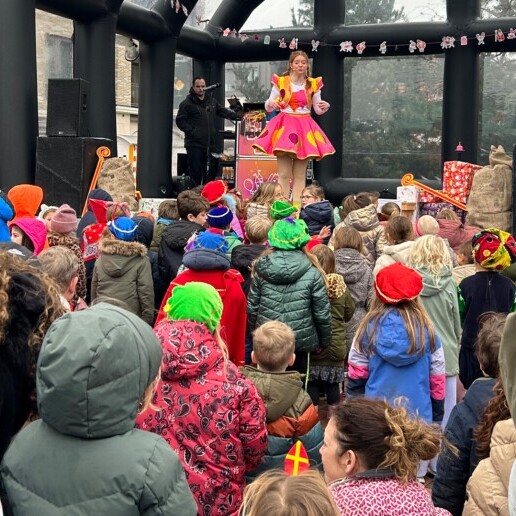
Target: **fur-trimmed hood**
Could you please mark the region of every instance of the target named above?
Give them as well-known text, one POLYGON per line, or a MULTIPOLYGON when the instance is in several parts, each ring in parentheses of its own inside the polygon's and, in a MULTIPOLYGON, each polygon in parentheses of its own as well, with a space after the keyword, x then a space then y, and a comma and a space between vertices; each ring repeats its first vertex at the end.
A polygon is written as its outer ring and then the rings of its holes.
POLYGON ((142 244, 137 242, 128 242, 116 239, 116 240, 109 239, 104 238, 100 242, 99 248, 101 253, 109 255, 134 256, 132 255, 147 256, 147 251, 146 247, 142 244))
POLYGON ((136 242, 128 242, 117 240, 102 239, 99 246, 100 254, 100 266, 106 275, 113 277, 121 277, 138 262, 143 258, 147 260, 147 249, 143 244, 136 242))

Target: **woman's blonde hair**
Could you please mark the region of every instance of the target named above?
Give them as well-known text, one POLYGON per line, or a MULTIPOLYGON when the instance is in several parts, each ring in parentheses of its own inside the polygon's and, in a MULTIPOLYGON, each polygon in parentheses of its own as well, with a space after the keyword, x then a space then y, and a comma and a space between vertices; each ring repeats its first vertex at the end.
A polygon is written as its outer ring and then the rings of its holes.
POLYGON ((369 311, 360 323, 356 332, 355 339, 360 351, 370 356, 375 353, 375 348, 374 343, 376 339, 381 338, 380 329, 383 320, 388 313, 394 311, 398 311, 403 319, 404 326, 408 334, 409 340, 409 345, 408 354, 417 354, 422 355, 425 350, 425 342, 428 337, 431 352, 435 351, 437 343, 437 339, 433 323, 431 322, 423 305, 419 298, 412 300, 400 303, 395 306, 384 304, 376 295, 372 301, 371 306, 369 311))
POLYGON ((262 205, 269 206, 275 201, 275 194, 277 186, 282 186, 275 182, 263 182, 259 187, 250 200, 249 203, 254 203, 262 205))
POLYGON ((296 476, 290 476, 280 470, 270 470, 261 475, 245 488, 243 502, 239 512, 239 516, 339 516, 340 512, 335 503, 320 473, 314 470, 307 470, 296 476))
POLYGON ((416 240, 414 244, 410 248, 407 265, 415 270, 424 269, 428 271, 432 277, 436 286, 445 272, 451 273, 453 266, 449 251, 444 241, 441 237, 434 235, 424 235, 416 240))
POLYGON ((392 470, 396 478, 404 483, 415 479, 420 460, 430 460, 439 452, 442 433, 441 427, 436 424, 429 424, 417 417, 409 417, 406 409, 402 407, 403 398, 396 399, 393 407, 387 401, 364 398, 353 398, 335 406, 332 417, 336 431, 335 436, 339 448, 337 452, 339 456, 350 450, 356 454, 362 467, 367 470, 386 469, 392 470))
POLYGON ((283 74, 284 77, 290 75, 291 70, 291 66, 296 57, 300 56, 305 58, 307 62, 308 66, 306 71, 306 75, 305 88, 310 88, 311 84, 309 80, 310 74, 310 63, 308 55, 304 51, 300 50, 296 50, 291 53, 288 61, 287 70, 283 74))

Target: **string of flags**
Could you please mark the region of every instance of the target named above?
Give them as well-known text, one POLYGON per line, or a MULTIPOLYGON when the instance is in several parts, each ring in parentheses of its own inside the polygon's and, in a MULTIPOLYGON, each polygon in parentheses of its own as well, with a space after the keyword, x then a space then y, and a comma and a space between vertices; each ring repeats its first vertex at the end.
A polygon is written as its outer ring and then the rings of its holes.
MULTIPOLYGON (((279 38, 277 41, 279 48, 288 48, 291 50, 296 50, 301 46, 311 46, 312 52, 317 52, 320 46, 332 46, 339 47, 339 52, 343 52, 350 53, 354 51, 361 56, 366 48, 378 48, 381 54, 386 54, 391 47, 396 50, 400 47, 407 46, 410 53, 424 53, 428 44, 434 44, 439 43, 442 49, 449 49, 454 48, 457 41, 455 37, 451 36, 443 36, 441 42, 427 42, 421 39, 411 40, 405 44, 390 44, 386 41, 381 42, 380 45, 367 45, 366 41, 355 43, 351 41, 343 41, 336 45, 313 39, 309 42, 305 42, 301 41, 297 38, 292 38, 289 43, 285 38, 279 38)), ((509 40, 516 39, 516 30, 510 27, 509 31, 505 32, 501 29, 496 29, 493 36, 488 35, 484 32, 478 33, 473 37, 461 36, 459 40, 461 46, 467 46, 470 41, 476 41, 479 46, 485 44, 486 38, 493 37, 496 42, 503 42, 506 38, 509 40)), ((270 45, 272 41, 269 35, 262 36, 257 34, 251 36, 229 28, 224 29, 220 28, 219 31, 222 37, 237 38, 243 42, 250 38, 260 42, 263 38, 263 44, 270 45)), ((199 22, 205 22, 205 20, 199 20, 199 22)))

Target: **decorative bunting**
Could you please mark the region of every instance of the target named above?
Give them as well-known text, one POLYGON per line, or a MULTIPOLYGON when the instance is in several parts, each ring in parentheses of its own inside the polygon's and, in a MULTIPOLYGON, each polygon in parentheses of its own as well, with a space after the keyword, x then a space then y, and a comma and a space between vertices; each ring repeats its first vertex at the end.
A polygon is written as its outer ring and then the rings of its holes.
POLYGON ((357 52, 360 56, 363 53, 366 48, 366 42, 364 41, 361 42, 356 45, 356 48, 357 52))
POLYGON ((176 15, 181 10, 186 17, 188 17, 189 13, 189 12, 186 6, 181 4, 178 0, 170 0, 170 4, 173 9, 175 9, 176 15))
POLYGON ((345 41, 340 43, 340 52, 352 52, 353 50, 353 43, 350 41, 345 41))
MULTIPOLYGON (((310 42, 306 41, 299 41, 298 38, 292 38, 288 44, 283 37, 277 40, 280 48, 288 48, 291 50, 296 50, 301 46, 311 46, 312 53, 318 52, 319 48, 328 46, 339 47, 339 52, 353 53, 355 50, 358 55, 363 55, 367 47, 373 48, 377 48, 382 55, 386 54, 391 50, 398 51, 400 47, 406 47, 409 53, 414 54, 416 50, 420 53, 425 53, 428 44, 435 45, 439 44, 443 50, 448 50, 454 48, 456 40, 454 36, 442 36, 442 41, 427 42, 421 39, 409 40, 406 44, 398 43, 389 45, 386 40, 378 44, 368 46, 366 41, 362 41, 356 44, 349 40, 340 42, 339 44, 329 44, 324 41, 312 39, 310 42)), ((504 32, 502 29, 495 29, 493 36, 486 36, 485 32, 478 33, 473 37, 462 35, 459 40, 461 46, 468 45, 470 40, 477 40, 479 46, 484 45, 486 38, 492 38, 497 42, 516 39, 516 29, 511 28, 504 32)), ((238 38, 242 43, 251 38, 255 41, 261 41, 262 37, 258 33, 251 36, 244 33, 240 33, 235 29, 226 28, 222 30, 221 26, 217 31, 224 37, 238 38)), ((178 0, 168 0, 173 6, 178 14, 180 10, 187 16, 188 12, 184 5, 178 0)), ((210 19, 201 19, 200 15, 195 17, 197 24, 205 23, 209 23, 210 19)), ((271 40, 270 35, 265 35, 263 38, 263 43, 268 46, 271 40)))
POLYGON ((452 36, 445 36, 442 38, 441 47, 441 48, 446 49, 454 48, 455 38, 452 36))

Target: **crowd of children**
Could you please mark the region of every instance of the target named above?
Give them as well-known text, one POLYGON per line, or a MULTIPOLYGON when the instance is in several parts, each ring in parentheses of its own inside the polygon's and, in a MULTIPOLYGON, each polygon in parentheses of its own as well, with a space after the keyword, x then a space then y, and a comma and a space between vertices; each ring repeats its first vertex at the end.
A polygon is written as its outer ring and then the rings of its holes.
POLYGON ((134 213, 104 190, 92 189, 83 218, 69 205, 43 205, 43 190, 33 185, 18 185, 0 196, 0 498, 6 514, 164 514, 235 515, 311 514, 379 515, 507 514, 516 510, 516 469, 510 480, 515 448, 516 390, 510 365, 516 363, 515 330, 516 286, 505 271, 516 261, 516 241, 501 229, 465 226, 451 209, 410 221, 393 201, 377 208, 378 194, 362 192, 347 196, 333 209, 320 185, 308 185, 291 205, 278 183, 263 183, 248 202, 218 179, 162 202, 156 218, 145 212, 134 213), (297 477, 280 472, 292 460, 297 477), (486 481, 499 486, 494 495, 481 487, 486 481), (427 475, 435 476, 431 493, 424 487, 427 475), (321 409, 323 398, 328 406, 328 420, 321 409))

